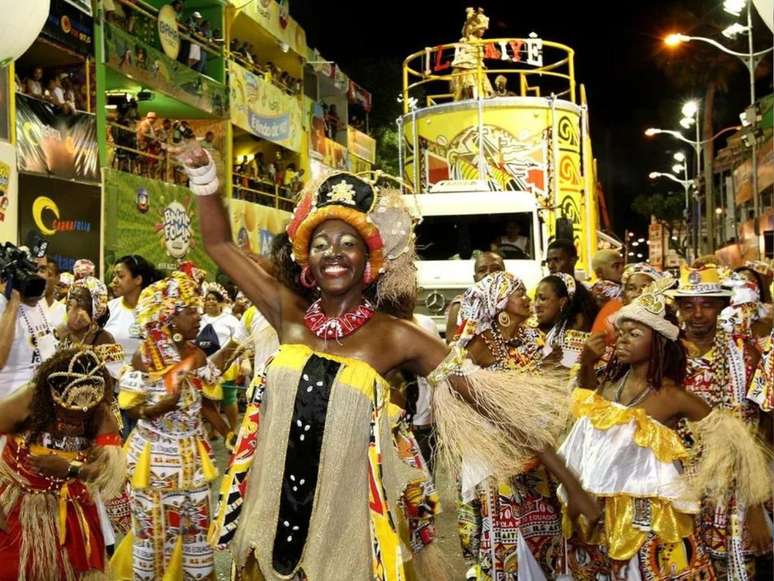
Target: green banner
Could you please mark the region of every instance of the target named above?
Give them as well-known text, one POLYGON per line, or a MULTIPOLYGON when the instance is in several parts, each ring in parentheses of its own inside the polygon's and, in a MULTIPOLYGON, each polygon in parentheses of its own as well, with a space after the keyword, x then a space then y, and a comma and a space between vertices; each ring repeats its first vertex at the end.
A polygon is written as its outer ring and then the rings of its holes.
POLYGON ((226 117, 226 93, 223 85, 166 56, 163 52, 148 45, 136 37, 110 24, 105 24, 105 43, 107 64, 112 68, 130 77, 148 88, 155 88, 185 103, 218 117, 226 117))
POLYGON ((105 168, 104 173, 104 190, 106 197, 106 223, 105 234, 106 264, 110 264, 123 255, 138 254, 153 262, 159 269, 168 272, 176 269, 180 261, 191 260, 199 267, 206 270, 210 278, 215 278, 216 267, 206 254, 202 245, 199 230, 199 218, 194 195, 186 188, 105 168))

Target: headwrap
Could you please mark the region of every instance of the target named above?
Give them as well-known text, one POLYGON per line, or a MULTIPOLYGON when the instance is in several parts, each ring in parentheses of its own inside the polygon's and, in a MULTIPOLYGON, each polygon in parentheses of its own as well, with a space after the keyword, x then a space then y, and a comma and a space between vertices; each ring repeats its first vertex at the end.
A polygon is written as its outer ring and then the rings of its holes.
POLYGON ((558 272, 551 275, 557 277, 562 281, 566 288, 570 301, 574 298, 576 291, 576 282, 574 277, 568 274, 558 272))
POLYGON ((178 266, 177 270, 193 279, 196 284, 200 287, 206 283, 207 273, 205 270, 199 268, 191 261, 183 261, 178 266))
POLYGON ((223 301, 230 302, 230 298, 228 293, 223 286, 216 282, 205 282, 204 281, 202 295, 204 299, 210 292, 214 292, 220 295, 223 301))
POLYGON ((508 272, 501 271, 489 274, 466 291, 461 302, 460 316, 464 323, 458 342, 463 348, 474 337, 492 328, 498 315, 505 307, 510 296, 520 289, 526 292, 526 287, 520 279, 508 272))
POLYGON ((726 332, 754 340, 753 325, 759 320, 768 316, 768 308, 760 300, 760 290, 757 284, 748 280, 738 273, 733 273, 723 281, 723 286, 730 289, 732 294, 730 304, 722 310, 718 318, 719 324, 726 332))
POLYGON ((181 272, 172 272, 168 277, 148 286, 141 292, 136 309, 138 324, 145 329, 167 327, 171 319, 182 310, 188 307, 201 307, 201 298, 196 282, 189 276, 181 272))
POLYGON ((672 276, 664 275, 657 281, 647 287, 639 297, 616 312, 610 319, 615 326, 619 326, 622 321, 629 320, 644 324, 673 342, 679 337, 679 328, 666 319, 666 306, 667 302, 666 291, 676 283, 672 276))
POLYGON ((381 275, 377 288, 377 303, 385 299, 416 294, 416 284, 414 260, 414 239, 413 228, 415 219, 406 207, 401 191, 385 184, 387 180, 398 181, 376 171, 369 180, 344 172, 336 172, 308 185, 302 195, 287 229, 292 246, 292 259, 304 267, 308 262, 312 234, 319 225, 328 220, 342 220, 351 226, 360 234, 368 250, 368 265, 373 277, 381 275))
POLYGON ((107 286, 100 280, 92 276, 86 276, 88 277, 76 279, 73 283, 68 293, 68 302, 74 290, 78 288, 85 288, 90 294, 92 302, 92 318, 96 320, 103 316, 107 310, 108 296, 107 286))
POLYGON ((641 274, 649 277, 654 282, 665 276, 664 273, 657 270, 647 263, 634 263, 626 266, 623 272, 622 279, 622 285, 626 285, 630 277, 636 274, 641 274))
POLYGON ((180 361, 180 355, 172 340, 169 324, 172 318, 185 308, 201 308, 202 300, 198 285, 195 280, 183 272, 175 271, 167 277, 148 286, 141 292, 136 309, 138 325, 144 330, 146 338, 141 347, 141 354, 143 361, 150 370, 159 371, 180 361))
POLYGON ((69 272, 61 272, 59 279, 59 284, 61 284, 68 287, 72 285, 74 281, 74 275, 69 272))
POLYGON ((91 260, 85 259, 78 259, 74 264, 73 268, 73 272, 75 280, 82 279, 88 277, 94 277, 96 269, 94 264, 91 260))

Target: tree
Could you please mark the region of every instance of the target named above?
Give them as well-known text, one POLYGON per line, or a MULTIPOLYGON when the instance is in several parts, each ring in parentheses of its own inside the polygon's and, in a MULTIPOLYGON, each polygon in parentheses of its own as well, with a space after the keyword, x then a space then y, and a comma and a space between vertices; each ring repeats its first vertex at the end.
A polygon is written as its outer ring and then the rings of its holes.
POLYGON ((633 210, 648 219, 652 217, 664 226, 668 236, 668 245, 682 257, 687 258, 689 243, 688 229, 684 213, 685 209, 684 195, 680 193, 670 192, 669 193, 639 194, 633 201, 632 206, 633 210))

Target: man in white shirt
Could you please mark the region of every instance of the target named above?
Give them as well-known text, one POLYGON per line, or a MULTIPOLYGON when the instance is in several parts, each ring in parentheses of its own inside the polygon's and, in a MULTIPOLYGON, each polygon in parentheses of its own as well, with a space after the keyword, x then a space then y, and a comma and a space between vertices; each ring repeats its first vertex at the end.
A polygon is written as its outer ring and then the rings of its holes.
MULTIPOLYGON (((46 265, 47 276, 45 296, 41 301, 41 303, 51 326, 54 331, 66 322, 66 296, 63 302, 56 299, 57 287, 60 276, 60 272, 58 264, 51 258, 46 258, 46 265)), ((42 264, 42 259, 38 261, 42 264)))
POLYGON ((57 345, 52 326, 48 319, 44 306, 45 283, 48 278, 48 268, 45 258, 37 260, 39 266, 38 275, 45 282, 34 285, 37 296, 22 296, 17 290, 13 289, 8 300, 5 295, 6 281, 0 282, 0 356, 0 398, 6 397, 31 380, 39 365, 54 354, 57 345))

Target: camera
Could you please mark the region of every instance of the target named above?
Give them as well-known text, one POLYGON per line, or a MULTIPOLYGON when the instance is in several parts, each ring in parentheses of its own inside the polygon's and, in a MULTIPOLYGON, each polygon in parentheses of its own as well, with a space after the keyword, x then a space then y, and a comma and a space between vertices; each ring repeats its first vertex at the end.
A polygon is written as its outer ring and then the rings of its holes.
MULTIPOLYGON (((23 250, 7 241, 0 249, 0 279, 8 283, 8 289, 16 289, 21 295, 23 299, 37 298, 43 296, 46 286, 46 280, 38 274, 38 264, 23 250)), ((7 290, 8 295, 11 290, 7 290)))

